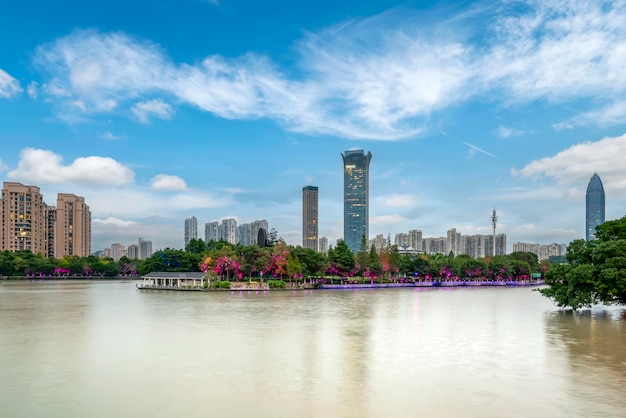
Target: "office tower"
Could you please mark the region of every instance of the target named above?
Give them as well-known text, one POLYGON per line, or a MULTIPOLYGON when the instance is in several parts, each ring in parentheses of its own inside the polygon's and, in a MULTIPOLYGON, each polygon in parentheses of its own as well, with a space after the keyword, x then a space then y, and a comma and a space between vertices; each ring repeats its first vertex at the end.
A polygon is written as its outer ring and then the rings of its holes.
POLYGON ((152 241, 143 239, 144 238, 139 238, 138 241, 138 258, 142 260, 146 259, 152 256, 153 252, 152 247, 152 241))
POLYGON ((134 260, 139 259, 139 246, 136 244, 132 244, 127 247, 127 256, 130 260, 134 260))
POLYGON ((184 225, 184 237, 185 249, 189 243, 193 239, 197 239, 197 219, 194 215, 190 218, 186 218, 184 225))
POLYGON ((371 152, 364 154, 363 150, 349 150, 342 154, 344 170, 344 240, 349 248, 355 253, 359 250, 362 237, 369 240, 369 166, 372 156, 371 152))
POLYGON ((605 194, 602 182, 597 173, 594 173, 588 184, 586 194, 586 239, 587 241, 596 239, 596 227, 605 222, 605 194))
POLYGON ((303 186, 302 205, 302 231, 303 247, 312 249, 318 252, 318 187, 314 186, 303 186))
POLYGON ((38 187, 25 185, 14 182, 4 182, 2 192, 2 215, 0 245, 0 251, 8 250, 12 252, 28 250, 47 256, 47 221, 44 217, 44 206, 43 197, 38 187))
POLYGON ((328 238, 324 236, 319 238, 319 252, 326 254, 328 253, 328 238))
POLYGON ((64 193, 59 193, 57 197, 56 216, 55 246, 54 257, 60 259, 66 256, 73 256, 86 257, 91 254, 91 214, 89 206, 85 204, 84 198, 76 195, 64 193))

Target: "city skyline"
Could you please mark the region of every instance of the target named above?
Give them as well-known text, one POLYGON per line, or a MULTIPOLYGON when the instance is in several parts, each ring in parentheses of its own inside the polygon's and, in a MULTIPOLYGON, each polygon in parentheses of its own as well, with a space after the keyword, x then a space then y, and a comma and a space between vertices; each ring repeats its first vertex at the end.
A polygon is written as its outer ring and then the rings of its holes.
POLYGON ((607 197, 606 220, 623 217, 626 204, 626 168, 622 162, 626 151, 626 82, 621 71, 626 62, 626 5, 616 2, 498 2, 488 9, 483 2, 404 2, 391 0, 300 3, 235 1, 136 1, 130 9, 119 1, 62 4, 54 1, 5 4, 0 15, 0 40, 4 46, 0 64, 0 180, 38 186, 45 197, 63 189, 84 197, 92 213, 92 251, 149 236, 155 248, 183 248, 182 222, 193 215, 202 220, 233 218, 240 224, 265 218, 290 245, 302 244, 301 189, 308 183, 319 187, 319 233, 332 245, 343 236, 343 187, 338 156, 346 150, 363 149, 375 155, 370 167, 369 236, 420 229, 431 236, 443 236, 451 226, 469 235, 491 233, 489 216, 493 207, 498 207, 498 232, 506 233, 510 242, 559 243, 585 237, 585 188, 594 171, 600 173, 607 197))

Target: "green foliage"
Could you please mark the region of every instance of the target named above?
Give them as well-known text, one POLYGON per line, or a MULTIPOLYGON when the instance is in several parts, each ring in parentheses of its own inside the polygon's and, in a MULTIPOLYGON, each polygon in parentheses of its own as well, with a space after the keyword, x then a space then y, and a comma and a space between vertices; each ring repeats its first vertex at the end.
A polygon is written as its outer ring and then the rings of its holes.
POLYGON ((231 285, 231 282, 229 281, 216 281, 212 282, 212 287, 216 289, 230 289, 231 285))
POLYGON ((353 253, 346 244, 344 240, 339 240, 335 249, 331 253, 329 250, 329 261, 337 266, 342 273, 346 273, 350 271, 354 268, 355 264, 355 258, 353 253))
POLYGON ((266 282, 270 289, 281 289, 286 287, 286 283, 282 280, 269 280, 266 282))
POLYGON ((567 259, 570 264, 553 266, 546 274, 546 283, 551 287, 538 290, 545 296, 554 300, 557 306, 577 309, 599 303, 608 304, 626 304, 626 216, 620 219, 606 222, 602 225, 598 226, 596 235, 598 239, 586 242, 580 239, 572 241, 568 247, 567 259))
POLYGON ((206 250, 207 252, 207 246, 203 240, 201 239, 191 239, 189 243, 187 245, 185 249, 185 251, 190 252, 188 253, 203 254, 206 250))

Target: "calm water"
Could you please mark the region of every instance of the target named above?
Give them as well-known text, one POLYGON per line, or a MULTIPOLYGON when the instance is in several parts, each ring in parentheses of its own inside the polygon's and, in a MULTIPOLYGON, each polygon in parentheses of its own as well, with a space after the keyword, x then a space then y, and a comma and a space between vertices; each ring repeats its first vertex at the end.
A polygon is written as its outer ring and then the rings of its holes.
POLYGON ((0 416, 5 417, 203 417, 212 416, 305 417, 626 417, 626 322, 620 309, 598 309, 575 315, 558 311, 549 301, 530 289, 398 289, 249 293, 210 293, 139 291, 133 283, 4 283, 0 287, 0 416))

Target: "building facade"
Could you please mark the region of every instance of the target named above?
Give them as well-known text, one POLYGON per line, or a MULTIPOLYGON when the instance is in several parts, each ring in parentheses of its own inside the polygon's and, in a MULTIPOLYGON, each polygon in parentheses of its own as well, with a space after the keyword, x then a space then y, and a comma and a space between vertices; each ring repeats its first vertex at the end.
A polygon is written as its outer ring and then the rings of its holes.
POLYGON ((192 239, 197 239, 197 219, 194 215, 190 218, 186 218, 184 224, 184 247, 186 248, 189 243, 192 239))
POLYGON ((359 250, 362 237, 369 240, 369 167, 372 155, 369 151, 366 156, 363 150, 348 150, 341 154, 343 159, 344 175, 344 240, 349 248, 356 254, 359 250))
POLYGON ((312 249, 318 252, 318 187, 314 186, 304 186, 302 193, 302 231, 303 247, 312 249))
POLYGON ((29 250, 34 253, 39 253, 48 257, 48 237, 47 222, 44 217, 45 212, 43 196, 37 186, 29 186, 14 182, 4 182, 2 192, 2 221, 0 243, 0 251, 7 250, 13 252, 29 250))
POLYGON ((128 246, 126 251, 126 255, 130 260, 134 260, 139 259, 139 246, 136 244, 132 244, 128 246))
POLYGON ((88 257, 91 253, 91 214, 89 206, 85 204, 84 198, 76 195, 64 193, 59 193, 57 198, 56 215, 56 224, 54 252, 54 257, 59 259, 68 256, 88 257))
POLYGON ((146 240, 142 238, 138 238, 138 258, 142 260, 146 259, 152 256, 153 252, 152 245, 152 241, 150 240, 146 240))
POLYGON ((588 184, 586 192, 586 239, 587 241, 596 239, 596 227, 604 223, 605 221, 605 194, 602 182, 597 173, 594 173, 588 184))

